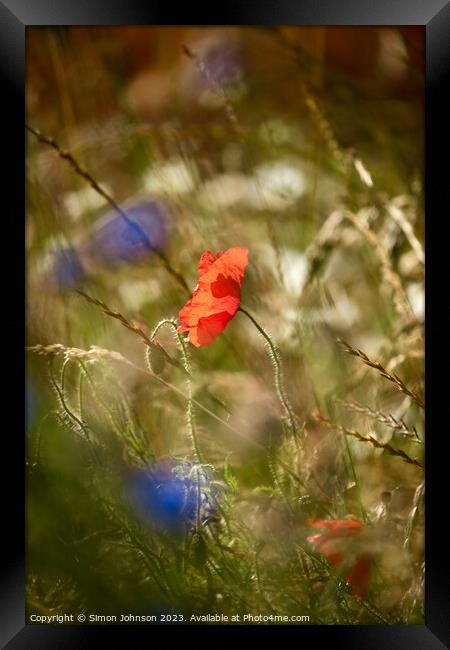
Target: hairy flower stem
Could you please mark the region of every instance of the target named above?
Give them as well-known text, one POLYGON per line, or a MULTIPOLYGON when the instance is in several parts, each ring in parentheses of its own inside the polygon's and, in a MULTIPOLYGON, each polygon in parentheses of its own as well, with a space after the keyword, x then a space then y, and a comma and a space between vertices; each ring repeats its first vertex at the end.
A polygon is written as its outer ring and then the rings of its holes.
POLYGON ((72 423, 71 428, 79 434, 83 435, 88 445, 89 450, 97 464, 101 465, 101 460, 97 450, 93 442, 88 428, 82 418, 82 416, 78 417, 71 409, 68 405, 65 395, 65 389, 64 385, 65 381, 65 374, 69 358, 64 360, 61 372, 60 384, 59 385, 54 375, 53 362, 53 357, 50 357, 48 361, 48 365, 51 383, 56 393, 62 410, 67 417, 67 422, 72 423))
MULTIPOLYGON (((200 452, 195 425, 194 412, 194 406, 192 394, 191 369, 188 352, 183 337, 178 333, 176 321, 169 319, 164 319, 157 324, 150 337, 152 341, 159 331, 164 326, 168 326, 173 329, 181 352, 184 368, 187 374, 187 418, 187 428, 189 437, 191 441, 194 455, 199 464, 204 463, 200 452)), ((151 369, 151 361, 149 357, 151 349, 147 347, 146 354, 146 360, 151 369)))
POLYGON ((291 430, 295 437, 297 437, 297 431, 296 418, 290 405, 287 397, 283 383, 283 379, 281 359, 276 347, 267 331, 261 326, 258 323, 250 313, 240 306, 238 310, 246 315, 266 341, 271 359, 274 367, 274 374, 276 391, 288 421, 291 430))

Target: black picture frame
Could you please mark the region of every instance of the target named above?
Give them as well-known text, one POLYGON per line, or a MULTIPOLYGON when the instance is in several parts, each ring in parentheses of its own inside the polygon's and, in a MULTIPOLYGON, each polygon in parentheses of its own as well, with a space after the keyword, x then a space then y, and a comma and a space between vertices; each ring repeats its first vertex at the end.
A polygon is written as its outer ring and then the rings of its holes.
MULTIPOLYGON (((424 25, 426 37, 426 242, 427 262, 426 295, 426 386, 427 407, 426 484, 426 562, 425 625, 383 626, 296 626, 296 643, 332 643, 334 647, 374 649, 437 650, 449 643, 448 584, 448 539, 445 532, 446 494, 446 456, 441 449, 448 434, 445 425, 448 415, 442 411, 447 383, 438 379, 445 363, 448 310, 446 296, 440 285, 446 278, 448 245, 445 237, 440 236, 449 205, 448 156, 448 128, 446 122, 449 110, 444 91, 448 87, 450 60, 450 3, 445 0, 344 0, 234 0, 209 8, 203 3, 185 3, 180 6, 149 0, 0 0, 0 62, 3 117, 1 130, 2 157, 7 169, 2 178, 9 181, 2 191, 5 242, 12 258, 4 255, 4 309, 10 316, 1 319, 6 327, 4 361, 8 372, 4 390, 8 398, 18 397, 16 417, 4 431, 3 474, 6 480, 2 500, 2 513, 8 532, 2 535, 4 568, 1 575, 0 598, 0 643, 9 650, 97 647, 111 631, 119 644, 124 634, 153 640, 149 626, 120 627, 25 625, 24 568, 25 564, 24 505, 24 438, 23 395, 22 357, 25 337, 20 322, 24 309, 24 173, 25 133, 24 128, 25 33, 28 26, 149 24, 176 25, 245 25, 256 24, 279 25, 424 25), (12 261, 17 265, 13 272, 20 281, 11 283, 12 261)), ((236 627, 209 626, 201 629, 207 638, 218 627, 225 641, 236 627)), ((247 635, 249 628, 239 628, 237 632, 247 635)))

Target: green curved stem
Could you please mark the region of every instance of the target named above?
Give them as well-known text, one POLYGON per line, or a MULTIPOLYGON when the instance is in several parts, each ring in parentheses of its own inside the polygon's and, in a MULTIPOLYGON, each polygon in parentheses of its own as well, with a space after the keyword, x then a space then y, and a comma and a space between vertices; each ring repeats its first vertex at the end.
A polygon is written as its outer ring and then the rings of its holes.
POLYGON ((240 306, 238 310, 246 315, 266 341, 269 349, 269 355, 273 363, 276 391, 293 434, 297 436, 297 430, 296 419, 287 397, 283 383, 283 379, 281 359, 276 347, 267 331, 261 326, 249 312, 240 306))
MULTIPOLYGON (((187 416, 188 434, 191 440, 194 454, 199 464, 203 464, 202 456, 200 452, 195 424, 194 413, 194 406, 192 394, 191 372, 189 356, 186 345, 183 338, 177 331, 178 327, 176 321, 169 319, 164 319, 157 324, 150 337, 152 341, 161 328, 166 325, 173 329, 179 345, 182 357, 184 368, 188 375, 187 382, 188 395, 187 406, 187 416)), ((148 355, 150 350, 148 347, 147 352, 147 362, 151 365, 149 362, 148 355)))

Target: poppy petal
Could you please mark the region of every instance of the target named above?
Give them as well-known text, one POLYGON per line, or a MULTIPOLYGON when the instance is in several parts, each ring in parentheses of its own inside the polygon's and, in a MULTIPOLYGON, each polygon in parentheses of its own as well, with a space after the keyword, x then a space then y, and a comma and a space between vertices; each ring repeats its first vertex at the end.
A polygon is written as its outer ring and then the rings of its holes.
POLYGON ((215 255, 210 251, 205 251, 200 259, 199 268, 199 280, 191 298, 179 312, 179 318, 181 325, 178 329, 179 333, 189 331, 189 341, 196 346, 209 345, 223 330, 239 309, 241 294, 241 287, 246 267, 248 263, 248 248, 235 247, 215 255))
POLYGON ((213 297, 220 298, 227 296, 232 296, 240 298, 240 286, 234 279, 226 278, 223 274, 219 274, 216 281, 211 284, 211 292, 213 297))
POLYGON ((332 520, 321 520, 312 518, 307 521, 307 524, 315 528, 325 528, 339 536, 344 536, 354 534, 360 531, 362 527, 362 523, 358 520, 354 519, 332 520))
POLYGON ((209 345, 223 330, 231 317, 228 312, 222 312, 206 317, 200 318, 197 327, 190 331, 189 340, 196 346, 202 346, 209 345))
POLYGON ((368 591, 370 581, 372 564, 370 556, 364 555, 357 560, 350 573, 346 577, 347 582, 349 583, 352 589, 352 592, 358 600, 364 599, 368 591))
POLYGON ((202 255, 198 267, 198 271, 199 277, 205 274, 216 260, 221 254, 220 252, 215 256, 211 251, 207 250, 202 255))

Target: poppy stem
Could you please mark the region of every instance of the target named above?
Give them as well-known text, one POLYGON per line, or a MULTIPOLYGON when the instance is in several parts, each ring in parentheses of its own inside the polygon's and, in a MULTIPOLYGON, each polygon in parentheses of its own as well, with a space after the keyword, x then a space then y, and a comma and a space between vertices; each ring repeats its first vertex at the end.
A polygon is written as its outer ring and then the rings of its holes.
POLYGON ((194 403, 192 397, 192 391, 191 370, 187 348, 182 336, 177 331, 176 334, 180 345, 185 369, 188 374, 187 383, 188 394, 187 413, 188 432, 192 442, 194 454, 199 464, 203 464, 203 459, 199 447, 195 424, 194 403))
POLYGON ((296 418, 288 399, 285 390, 283 383, 282 363, 279 353, 268 332, 261 326, 249 312, 240 306, 238 310, 246 315, 266 341, 271 359, 274 367, 275 384, 277 393, 290 427, 294 436, 297 436, 297 431, 296 418))
MULTIPOLYGON (((153 340, 160 328, 166 325, 173 329, 181 352, 184 368, 187 374, 187 424, 188 434, 192 442, 193 452, 199 465, 203 463, 202 456, 200 452, 195 425, 194 414, 194 404, 192 396, 191 371, 188 352, 182 336, 178 333, 176 320, 168 319, 164 319, 156 326, 151 335, 151 340, 153 340)), ((147 361, 149 364, 149 360, 147 356, 147 361)))

